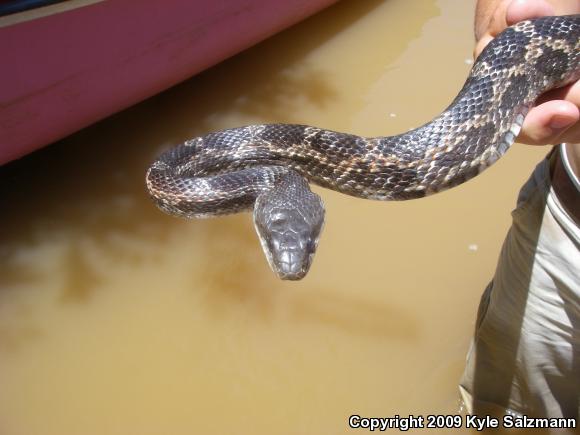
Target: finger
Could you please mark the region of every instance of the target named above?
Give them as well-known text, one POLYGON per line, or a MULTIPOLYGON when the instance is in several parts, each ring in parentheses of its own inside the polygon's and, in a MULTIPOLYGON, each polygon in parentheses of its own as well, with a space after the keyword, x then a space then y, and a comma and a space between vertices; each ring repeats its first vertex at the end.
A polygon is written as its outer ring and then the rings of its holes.
POLYGON ((482 37, 482 38, 478 40, 474 48, 473 55, 474 58, 476 59, 483 50, 488 43, 493 39, 493 36, 487 34, 482 37))
POLYGON ((520 21, 555 14, 554 8, 547 0, 513 0, 499 3, 489 21, 485 32, 478 40, 474 49, 474 59, 478 56, 487 44, 502 31, 508 26, 515 24, 520 21))
POLYGON ((578 112, 580 112, 580 81, 573 84, 547 92, 540 97, 537 101, 537 107, 531 110, 525 122, 521 133, 518 139, 521 143, 536 144, 552 144, 560 142, 567 142, 576 143, 580 141, 580 123, 578 123, 578 112))
POLYGON ((567 130, 574 126, 580 119, 580 111, 577 105, 569 101, 561 100, 551 100, 532 108, 526 117, 520 134, 517 140, 518 142, 532 145, 553 144, 562 141, 561 138, 567 135, 567 130))
POLYGON ((545 0, 513 0, 506 9, 505 19, 508 26, 524 20, 536 18, 544 16, 554 15, 555 11, 553 6, 545 0))
POLYGON ((507 25, 505 21, 506 10, 511 0, 501 0, 492 4, 488 4, 483 2, 478 3, 478 7, 481 5, 486 5, 481 12, 476 11, 476 15, 480 18, 476 18, 475 37, 476 35, 476 45, 474 48, 474 58, 477 58, 478 56, 488 43, 502 31, 507 25))
POLYGON ((574 104, 578 107, 580 107, 580 80, 570 85, 560 88, 554 89, 545 93, 536 101, 536 105, 546 102, 550 100, 565 100, 570 102, 574 104))

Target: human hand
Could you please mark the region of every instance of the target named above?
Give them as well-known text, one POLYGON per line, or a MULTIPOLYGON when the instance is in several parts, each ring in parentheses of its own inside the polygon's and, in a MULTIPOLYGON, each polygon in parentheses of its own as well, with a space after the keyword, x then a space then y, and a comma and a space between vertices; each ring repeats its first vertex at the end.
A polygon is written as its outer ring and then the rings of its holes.
MULTIPOLYGON (((556 144, 563 142, 580 143, 580 81, 564 87, 547 92, 541 96, 526 117, 521 132, 516 140, 521 143, 536 145, 556 144)), ((523 20, 550 15, 580 14, 580 2, 573 0, 479 0, 476 8, 475 31, 476 43, 474 51, 474 57, 478 56, 489 41, 507 27, 523 20)))

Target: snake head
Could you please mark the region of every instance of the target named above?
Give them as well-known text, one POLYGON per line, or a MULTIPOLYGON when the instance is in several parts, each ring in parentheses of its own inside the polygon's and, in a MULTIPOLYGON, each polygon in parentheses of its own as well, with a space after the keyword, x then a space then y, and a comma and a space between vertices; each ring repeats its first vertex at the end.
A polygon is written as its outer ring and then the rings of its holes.
POLYGON ((261 244, 270 266, 280 279, 287 280, 299 280, 303 278, 310 268, 324 223, 324 206, 319 196, 309 191, 306 195, 301 195, 300 200, 288 202, 272 201, 266 196, 259 197, 254 207, 254 222, 261 244))

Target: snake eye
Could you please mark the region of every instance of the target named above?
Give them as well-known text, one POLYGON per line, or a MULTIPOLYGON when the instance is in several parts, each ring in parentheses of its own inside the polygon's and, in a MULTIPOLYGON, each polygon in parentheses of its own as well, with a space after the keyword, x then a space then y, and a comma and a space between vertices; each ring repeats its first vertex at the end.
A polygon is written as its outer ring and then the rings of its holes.
POLYGON ((282 216, 277 215, 271 219, 270 224, 269 226, 271 230, 278 231, 283 231, 285 227, 287 224, 287 220, 282 216))

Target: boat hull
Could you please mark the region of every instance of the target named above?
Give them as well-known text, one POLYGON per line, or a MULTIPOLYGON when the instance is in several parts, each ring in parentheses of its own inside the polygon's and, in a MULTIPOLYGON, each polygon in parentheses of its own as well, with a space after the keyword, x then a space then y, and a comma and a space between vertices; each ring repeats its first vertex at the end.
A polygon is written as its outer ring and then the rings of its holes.
POLYGON ((164 90, 284 29, 329 5, 336 0, 289 0, 282 2, 263 0, 120 0, 88 1, 76 0, 0 18, 0 52, 4 60, 0 75, 0 165, 20 157, 164 90))

